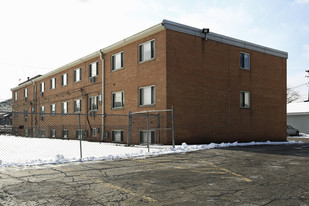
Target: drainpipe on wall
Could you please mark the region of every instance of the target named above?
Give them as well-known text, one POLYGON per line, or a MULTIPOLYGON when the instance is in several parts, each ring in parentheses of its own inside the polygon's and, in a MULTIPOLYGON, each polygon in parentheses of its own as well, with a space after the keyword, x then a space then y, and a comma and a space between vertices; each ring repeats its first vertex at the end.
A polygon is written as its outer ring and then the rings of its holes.
POLYGON ((101 139, 103 142, 105 130, 105 81, 104 76, 105 72, 104 63, 104 54, 100 49, 100 58, 102 62, 102 126, 101 139))
MULTIPOLYGON (((34 94, 32 95, 34 96, 33 99, 33 111, 30 112, 33 113, 35 113, 34 126, 35 131, 33 135, 34 135, 35 138, 36 136, 36 130, 37 122, 36 107, 36 103, 37 105, 36 101, 37 97, 36 98, 37 93, 36 90, 36 86, 35 81, 31 80, 31 81, 33 85, 34 94)), ((32 109, 32 108, 31 106, 31 111, 32 109)))

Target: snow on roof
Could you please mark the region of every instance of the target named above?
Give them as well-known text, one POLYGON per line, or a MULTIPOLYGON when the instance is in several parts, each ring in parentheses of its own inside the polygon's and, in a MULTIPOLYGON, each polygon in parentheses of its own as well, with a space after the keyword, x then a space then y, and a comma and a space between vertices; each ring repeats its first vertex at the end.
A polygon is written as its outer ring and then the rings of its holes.
POLYGON ((304 102, 300 103, 293 103, 287 104, 287 114, 290 115, 304 115, 309 114, 309 102, 304 102))

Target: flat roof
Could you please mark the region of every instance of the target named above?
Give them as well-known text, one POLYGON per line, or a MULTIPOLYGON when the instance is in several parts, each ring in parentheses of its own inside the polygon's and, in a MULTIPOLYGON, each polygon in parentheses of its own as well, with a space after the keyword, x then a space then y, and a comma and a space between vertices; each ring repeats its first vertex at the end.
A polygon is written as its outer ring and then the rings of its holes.
MULTIPOLYGON (((205 33, 204 30, 167 20, 163 20, 161 23, 147 29, 131 36, 118 42, 107 47, 103 48, 88 55, 65 65, 32 80, 35 82, 43 79, 65 70, 69 68, 85 62, 86 61, 90 60, 99 56, 101 52, 106 53, 124 46, 140 39, 167 29, 187 34, 219 42, 243 48, 284 58, 288 58, 288 53, 286 52, 255 44, 241 40, 229 37, 211 32, 205 33)), ((11 92, 21 88, 29 85, 32 81, 26 82, 18 86, 11 89, 11 92)))
POLYGON ((309 115, 309 102, 303 102, 299 103, 293 103, 287 104, 287 115, 309 115))

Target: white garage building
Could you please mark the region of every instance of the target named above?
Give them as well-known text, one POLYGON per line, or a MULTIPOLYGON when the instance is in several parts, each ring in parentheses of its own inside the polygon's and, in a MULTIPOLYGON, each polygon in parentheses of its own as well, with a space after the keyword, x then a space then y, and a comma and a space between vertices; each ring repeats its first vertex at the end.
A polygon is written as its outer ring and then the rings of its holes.
POLYGON ((301 103, 293 103, 287 104, 287 124, 299 130, 301 133, 305 133, 309 134, 309 102, 303 102, 301 103))

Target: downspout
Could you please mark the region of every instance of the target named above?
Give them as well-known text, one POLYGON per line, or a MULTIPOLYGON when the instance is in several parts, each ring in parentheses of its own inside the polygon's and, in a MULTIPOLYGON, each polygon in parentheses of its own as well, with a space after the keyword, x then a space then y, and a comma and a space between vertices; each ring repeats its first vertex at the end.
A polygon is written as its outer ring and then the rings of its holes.
POLYGON ((102 95, 101 93, 102 97, 102 125, 101 140, 102 142, 104 138, 105 128, 105 81, 104 77, 105 73, 104 62, 104 54, 101 49, 100 51, 99 49, 100 53, 100 58, 102 62, 102 95))
MULTIPOLYGON (((35 131, 33 135, 35 136, 33 137, 36 137, 36 133, 37 121, 37 116, 36 112, 37 104, 36 106, 37 102, 36 104, 37 96, 36 96, 37 94, 35 81, 31 80, 31 81, 33 85, 34 94, 32 95, 34 96, 33 99, 33 109, 34 111, 31 111, 31 112, 33 116, 33 112, 35 114, 34 123, 34 127, 35 131)), ((32 106, 31 109, 32 110, 32 106)))

